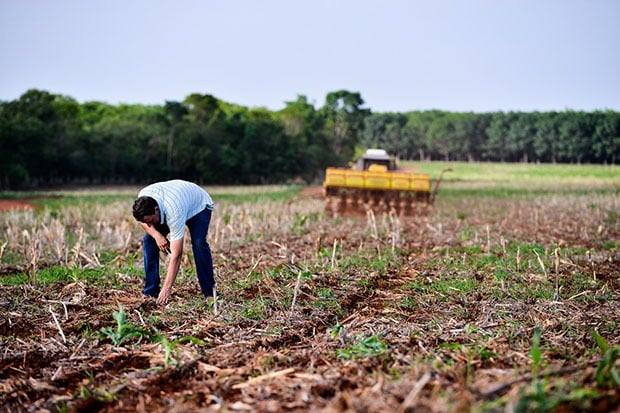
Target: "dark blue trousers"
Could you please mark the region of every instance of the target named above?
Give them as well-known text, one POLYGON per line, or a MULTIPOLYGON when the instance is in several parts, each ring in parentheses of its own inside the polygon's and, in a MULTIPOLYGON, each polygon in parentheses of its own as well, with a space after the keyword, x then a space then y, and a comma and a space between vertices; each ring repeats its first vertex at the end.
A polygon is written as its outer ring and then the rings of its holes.
MULTIPOLYGON (((212 213, 208 208, 201 212, 186 222, 190 234, 197 275, 202 294, 206 297, 212 296, 215 284, 212 257, 210 247, 207 241, 207 235, 212 213)), ((154 238, 147 234, 144 235, 143 242, 145 281, 144 294, 153 297, 158 297, 160 290, 159 257, 160 251, 154 238)), ((163 234, 168 235, 165 227, 163 234)))

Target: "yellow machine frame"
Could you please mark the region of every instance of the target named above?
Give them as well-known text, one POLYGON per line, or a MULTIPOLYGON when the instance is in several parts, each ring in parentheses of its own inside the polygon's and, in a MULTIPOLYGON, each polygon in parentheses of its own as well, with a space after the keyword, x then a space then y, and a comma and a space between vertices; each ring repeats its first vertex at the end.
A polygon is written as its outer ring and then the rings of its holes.
POLYGON ((326 199, 326 211, 332 213, 337 211, 341 213, 352 212, 361 212, 372 210, 376 212, 385 211, 394 211, 399 214, 404 215, 424 214, 427 210, 428 206, 433 204, 440 183, 444 173, 452 169, 443 170, 438 180, 432 181, 428 174, 408 173, 397 171, 388 171, 386 167, 381 165, 371 165, 368 170, 357 170, 341 168, 327 168, 323 186, 326 199))
POLYGON ((371 170, 365 171, 359 171, 340 168, 327 168, 325 180, 323 185, 325 189, 334 188, 349 188, 383 190, 389 191, 394 190, 398 191, 431 192, 431 180, 429 175, 425 174, 413 174, 398 172, 376 171, 371 170))

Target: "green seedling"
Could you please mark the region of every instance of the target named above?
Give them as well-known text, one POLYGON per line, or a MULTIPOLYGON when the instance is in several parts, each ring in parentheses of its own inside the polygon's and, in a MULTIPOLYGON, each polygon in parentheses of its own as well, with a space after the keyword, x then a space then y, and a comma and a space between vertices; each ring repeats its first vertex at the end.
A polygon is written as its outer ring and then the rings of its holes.
POLYGON ((387 351, 387 344, 380 338, 380 334, 376 334, 372 336, 362 340, 357 344, 345 349, 341 349, 337 350, 337 356, 348 360, 377 356, 383 354, 387 351))
POLYGON ((595 373, 596 382, 599 387, 604 388, 616 387, 620 389, 620 372, 616 367, 616 363, 620 357, 620 346, 614 346, 610 348, 606 340, 596 331, 594 329, 592 333, 597 344, 603 355, 595 373))
POLYGON ((545 393, 545 389, 539 377, 541 364, 542 364, 542 352, 540 346, 540 340, 542 333, 541 327, 536 327, 532 341, 532 347, 530 354, 532 361, 531 371, 533 381, 532 384, 532 393, 527 394, 520 399, 515 410, 519 412, 533 411, 530 409, 534 408, 534 411, 549 411, 549 399, 545 393))
POLYGON ((128 322, 126 318, 126 314, 121 304, 119 304, 119 310, 114 312, 113 316, 117 323, 116 328, 106 327, 101 328, 99 334, 100 338, 109 338, 112 342, 114 346, 120 346, 131 338, 137 338, 139 342, 145 337, 152 338, 152 334, 146 330, 135 326, 128 322))
POLYGON ((186 336, 175 339, 171 341, 166 338, 163 334, 159 334, 154 337, 154 342, 159 342, 163 346, 164 350, 164 362, 166 367, 177 364, 177 360, 173 359, 173 352, 176 347, 181 344, 185 342, 190 342, 196 344, 203 345, 207 343, 202 340, 192 336, 186 336))

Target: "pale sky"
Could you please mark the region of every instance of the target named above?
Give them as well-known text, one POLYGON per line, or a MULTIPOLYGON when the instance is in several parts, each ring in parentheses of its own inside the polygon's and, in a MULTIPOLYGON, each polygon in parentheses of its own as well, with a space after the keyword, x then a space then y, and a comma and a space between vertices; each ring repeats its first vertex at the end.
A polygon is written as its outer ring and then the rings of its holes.
POLYGON ((112 104, 127 103, 164 105, 165 101, 181 101, 191 93, 210 94, 229 103, 279 110, 302 94, 318 108, 323 105, 327 93, 343 89, 359 93, 373 112, 402 112, 433 109, 461 112, 579 110, 620 109, 620 0, 187 0, 0 0, 0 101, 14 100, 32 87, 72 97, 82 103, 94 100, 112 104))

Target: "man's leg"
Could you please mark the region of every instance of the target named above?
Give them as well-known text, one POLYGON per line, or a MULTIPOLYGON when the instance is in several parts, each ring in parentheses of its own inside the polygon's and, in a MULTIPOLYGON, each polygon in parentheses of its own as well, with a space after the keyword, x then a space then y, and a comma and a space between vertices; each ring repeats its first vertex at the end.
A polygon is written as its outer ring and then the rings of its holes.
POLYGON ((143 292, 145 295, 153 297, 158 297, 160 290, 159 259, 159 248, 154 238, 147 234, 146 234, 143 239, 144 264, 145 274, 145 286, 143 292))
POLYGON ((187 221, 187 225, 190 232, 192 247, 196 266, 197 275, 201 289, 203 295, 207 297, 213 296, 213 291, 215 284, 212 257, 210 247, 207 241, 207 235, 211 217, 211 211, 206 209, 201 212, 187 221))

